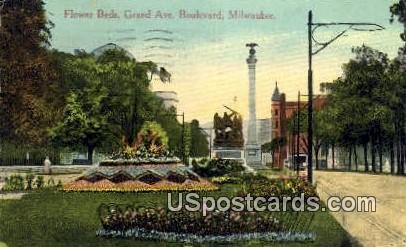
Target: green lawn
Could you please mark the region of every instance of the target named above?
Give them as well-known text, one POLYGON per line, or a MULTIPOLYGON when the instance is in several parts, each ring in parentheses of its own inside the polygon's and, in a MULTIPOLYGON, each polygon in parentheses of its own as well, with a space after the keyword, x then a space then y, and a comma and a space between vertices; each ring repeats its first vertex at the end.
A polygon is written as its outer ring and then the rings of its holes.
MULTIPOLYGON (((142 193, 67 193, 59 191, 45 190, 26 195, 22 200, 0 200, 0 243, 4 242, 9 246, 186 246, 182 244, 151 241, 105 239, 95 236, 95 232, 100 226, 96 209, 102 203, 108 203, 112 202, 121 204, 130 203, 147 207, 166 206, 166 192, 142 193)), ((267 245, 280 246, 347 246, 348 238, 346 233, 331 215, 325 212, 317 212, 312 227, 317 235, 315 243, 272 243, 267 245)), ((235 194, 239 187, 235 185, 223 185, 220 191, 209 192, 205 193, 215 196, 235 194)), ((264 246, 264 243, 252 241, 248 243, 240 243, 239 246, 264 246)))

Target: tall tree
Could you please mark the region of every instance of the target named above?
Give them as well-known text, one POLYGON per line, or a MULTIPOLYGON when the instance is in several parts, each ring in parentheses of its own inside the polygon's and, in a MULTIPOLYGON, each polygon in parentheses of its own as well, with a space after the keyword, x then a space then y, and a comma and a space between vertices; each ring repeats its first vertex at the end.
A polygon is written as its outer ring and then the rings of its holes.
POLYGON ((90 161, 92 158, 92 154, 95 148, 101 148, 105 151, 112 151, 124 144, 131 146, 137 145, 137 135, 145 122, 150 121, 157 121, 169 135, 169 148, 180 147, 182 133, 180 125, 176 119, 176 112, 172 109, 165 109, 163 104, 150 89, 151 75, 156 74, 163 80, 169 76, 166 71, 163 76, 152 62, 140 63, 127 56, 124 51, 118 49, 107 51, 97 58, 91 55, 84 53, 74 56, 55 52, 53 61, 57 69, 61 87, 56 90, 58 94, 64 94, 69 95, 65 109, 64 117, 57 126, 53 128, 52 135, 55 144, 71 146, 72 143, 80 143, 87 147, 90 161), (80 134, 69 136, 71 121, 78 120, 77 130, 80 134), (72 112, 81 112, 72 116, 72 112), (177 143, 173 144, 172 136, 177 143), (71 111, 72 107, 77 111, 71 111))
MULTIPOLYGON (((396 106, 395 113, 396 111, 395 128, 395 143, 391 143, 391 145, 396 147, 397 152, 396 153, 397 159, 398 174, 405 174, 406 147, 405 114, 405 85, 404 75, 406 66, 406 0, 399 0, 390 7, 391 18, 390 21, 392 24, 396 16, 399 23, 403 24, 403 31, 400 35, 401 40, 404 42, 404 46, 399 48, 398 57, 394 59, 393 65, 391 69, 391 75, 394 75, 394 81, 398 83, 395 86, 397 90, 397 93, 403 101, 401 104, 395 104, 396 106)), ((391 153, 391 157, 395 154, 391 153)))
POLYGON ((111 135, 111 127, 106 116, 101 112, 100 95, 96 94, 89 94, 88 97, 93 99, 93 104, 86 106, 84 102, 80 102, 77 95, 73 92, 68 95, 67 104, 65 108, 63 121, 57 124, 52 130, 51 135, 55 144, 62 146, 68 146, 80 148, 78 144, 81 144, 87 148, 88 158, 89 163, 93 164, 93 153, 96 147, 98 147, 107 142, 109 138, 114 138, 114 135, 111 135))
POLYGON ((195 120, 192 120, 190 124, 191 130, 191 140, 190 155, 193 157, 201 157, 209 155, 209 151, 207 137, 202 131, 204 130, 200 129, 199 121, 194 119, 195 120))
POLYGON ((44 144, 47 138, 46 129, 48 125, 52 123, 52 115, 44 96, 54 76, 54 72, 49 63, 49 54, 46 47, 49 43, 51 23, 47 20, 45 15, 44 4, 42 0, 14 0, 5 2, 2 12, 2 25, 0 28, 0 58, 1 112, 1 123, 2 137, 15 142, 30 144, 44 144))
POLYGON ((276 137, 272 139, 271 142, 266 143, 261 146, 261 151, 264 152, 271 153, 272 157, 272 162, 274 163, 275 161, 274 156, 276 151, 286 145, 286 139, 283 137, 276 137))

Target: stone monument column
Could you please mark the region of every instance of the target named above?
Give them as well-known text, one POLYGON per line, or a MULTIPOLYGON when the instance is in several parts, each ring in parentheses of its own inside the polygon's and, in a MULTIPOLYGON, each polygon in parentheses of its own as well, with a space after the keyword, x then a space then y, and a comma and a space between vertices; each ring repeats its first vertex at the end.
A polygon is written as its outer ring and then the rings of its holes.
POLYGON ((257 123, 256 112, 256 64, 257 60, 255 54, 256 52, 254 47, 259 46, 255 43, 251 43, 245 46, 250 47, 249 56, 246 61, 248 66, 249 88, 249 116, 248 133, 246 145, 246 158, 247 164, 253 166, 260 165, 261 159, 261 155, 260 148, 258 144, 257 128, 256 127, 257 123))
POLYGON ((249 52, 249 56, 246 61, 247 61, 248 66, 249 88, 249 119, 248 132, 247 145, 257 145, 256 119, 256 70, 256 64, 257 60, 255 54, 256 52, 254 48, 254 44, 249 44, 251 48, 249 52))

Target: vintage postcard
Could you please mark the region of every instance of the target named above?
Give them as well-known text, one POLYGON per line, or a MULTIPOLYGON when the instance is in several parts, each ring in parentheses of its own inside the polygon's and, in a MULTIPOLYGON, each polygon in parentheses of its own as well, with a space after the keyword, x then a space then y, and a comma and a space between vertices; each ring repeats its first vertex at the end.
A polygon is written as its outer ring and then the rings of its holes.
POLYGON ((0 0, 0 247, 29 246, 363 246, 406 246, 406 123, 406 0, 267 0, 257 1, 235 0, 0 0))

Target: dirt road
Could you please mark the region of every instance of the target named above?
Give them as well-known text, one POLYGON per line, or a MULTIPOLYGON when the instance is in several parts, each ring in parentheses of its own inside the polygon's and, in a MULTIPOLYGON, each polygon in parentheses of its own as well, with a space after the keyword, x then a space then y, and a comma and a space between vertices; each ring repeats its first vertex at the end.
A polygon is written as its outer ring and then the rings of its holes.
POLYGON ((376 197, 376 212, 332 212, 333 215, 348 232, 354 237, 357 242, 366 247, 373 246, 385 247, 386 246, 406 246, 406 177, 402 177, 381 175, 372 175, 356 173, 321 171, 315 171, 315 181, 317 184, 317 190, 324 201, 329 195, 350 196, 372 196, 376 197))

